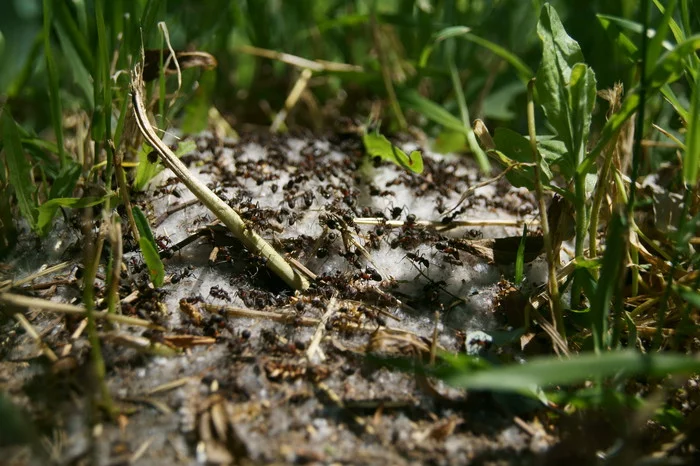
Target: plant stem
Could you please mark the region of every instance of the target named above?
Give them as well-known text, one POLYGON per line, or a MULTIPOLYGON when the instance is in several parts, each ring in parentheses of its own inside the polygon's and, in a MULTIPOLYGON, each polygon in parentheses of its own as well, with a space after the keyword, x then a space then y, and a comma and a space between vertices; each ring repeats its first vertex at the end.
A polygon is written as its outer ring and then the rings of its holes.
MULTIPOLYGON (((577 173, 574 180, 575 198, 574 204, 575 206, 575 226, 576 230, 575 239, 575 255, 576 259, 584 259, 585 236, 588 228, 588 215, 586 203, 585 173, 577 173)), ((582 289, 580 282, 579 276, 575 274, 573 279, 570 303, 571 309, 577 309, 580 305, 582 289)))
POLYGON ((87 333, 91 348, 90 354, 95 378, 101 393, 101 406, 112 416, 115 412, 111 397, 105 379, 106 372, 96 325, 94 311, 94 282, 104 239, 103 230, 107 225, 105 223, 96 239, 91 229, 93 224, 92 217, 89 213, 90 208, 87 208, 83 226, 85 242, 85 270, 83 288, 83 301, 86 309, 87 323, 87 333))
POLYGON ((558 258, 555 258, 554 253, 547 215, 547 210, 544 195, 544 190, 542 182, 541 165, 542 161, 541 156, 537 148, 537 141, 535 127, 535 120, 533 90, 534 89, 535 79, 533 78, 528 84, 528 102, 527 107, 528 129, 530 144, 535 160, 535 184, 540 216, 540 220, 548 266, 548 281, 552 318, 556 329, 566 343, 566 333, 563 321, 558 284, 556 273, 556 269, 558 258))

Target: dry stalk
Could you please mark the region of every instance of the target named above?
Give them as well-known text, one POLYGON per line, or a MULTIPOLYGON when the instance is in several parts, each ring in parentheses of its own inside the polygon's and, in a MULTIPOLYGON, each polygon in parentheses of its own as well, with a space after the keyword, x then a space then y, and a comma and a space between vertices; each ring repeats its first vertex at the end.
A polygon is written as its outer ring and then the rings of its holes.
POLYGON ((267 260, 267 267, 281 278, 291 287, 298 290, 303 290, 309 288, 309 282, 295 270, 289 264, 272 246, 249 227, 234 210, 191 174, 187 168, 159 138, 153 128, 147 116, 143 95, 143 83, 140 67, 137 66, 132 76, 133 103, 136 120, 140 130, 146 140, 159 155, 164 165, 172 171, 187 187, 245 246, 267 260))
MULTIPOLYGON (((65 314, 85 316, 87 312, 84 307, 65 303, 61 303, 9 293, 2 293, 0 296, 0 304, 22 308, 30 308, 65 314)), ((112 322, 127 325, 144 327, 156 330, 164 331, 164 328, 149 321, 133 317, 110 313, 106 311, 98 311, 92 313, 96 319, 103 319, 112 322)))

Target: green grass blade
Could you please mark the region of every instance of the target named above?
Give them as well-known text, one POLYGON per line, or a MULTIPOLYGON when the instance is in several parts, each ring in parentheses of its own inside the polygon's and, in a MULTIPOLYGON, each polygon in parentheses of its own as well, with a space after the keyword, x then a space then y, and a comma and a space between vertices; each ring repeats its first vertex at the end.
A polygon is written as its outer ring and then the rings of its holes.
POLYGON ((478 144, 477 139, 472 128, 469 113, 464 94, 463 88, 455 62, 455 56, 456 52, 455 48, 454 39, 450 39, 448 43, 447 58, 447 64, 451 77, 456 100, 459 107, 464 131, 467 139, 467 143, 471 151, 475 156, 480 168, 483 173, 489 173, 491 170, 491 166, 485 153, 478 144))
POLYGON ((608 233, 606 241, 606 248, 603 260, 599 279, 595 295, 592 300, 591 305, 592 327, 595 351, 600 352, 607 350, 609 345, 608 330, 608 323, 610 311, 610 303, 616 293, 620 293, 621 277, 625 270, 624 264, 628 243, 628 224, 626 218, 616 211, 608 226, 608 233))
POLYGON ((635 62, 638 58, 639 51, 637 45, 625 34, 621 30, 620 24, 618 22, 619 18, 613 17, 606 15, 598 14, 597 17, 599 22, 609 37, 611 41, 617 45, 625 54, 630 63, 635 62))
POLYGON ((97 36, 97 52, 99 56, 98 64, 99 68, 99 72, 95 79, 100 81, 98 85, 101 87, 102 107, 104 114, 104 138, 111 138, 111 120, 112 94, 110 70, 110 65, 109 44, 107 34, 105 21, 104 0, 95 0, 95 13, 97 36))
POLYGON ((442 106, 422 96, 415 89, 405 89, 396 92, 402 105, 417 111, 430 120, 447 128, 464 134, 464 127, 460 119, 454 116, 442 106))
POLYGON ((4 143, 4 152, 7 165, 9 180, 15 191, 20 211, 32 228, 36 228, 37 216, 37 205, 35 197, 36 188, 32 181, 31 172, 32 168, 30 162, 25 156, 17 126, 11 115, 9 106, 5 105, 1 115, 2 129, 2 135, 4 143))
POLYGON ((134 218, 140 235, 139 243, 144 259, 148 268, 150 277, 152 282, 155 287, 159 287, 163 284, 164 278, 164 267, 162 262, 158 253, 157 245, 154 238, 147 219, 141 210, 135 205, 133 209, 134 218))
POLYGON ((422 68, 426 67, 429 59, 436 45, 443 41, 453 37, 463 36, 471 31, 471 28, 464 26, 452 26, 443 29, 434 34, 432 40, 422 50, 418 63, 418 67, 422 68))
POLYGON ((90 73, 81 60, 71 40, 66 32, 64 27, 60 24, 56 24, 55 29, 64 57, 73 73, 73 80, 84 94, 88 109, 94 109, 94 99, 92 78, 90 73))
POLYGON ((524 264, 525 248, 527 233, 527 225, 524 225, 520 243, 519 244, 516 255, 514 281, 515 284, 518 285, 523 281, 524 275, 524 264))
POLYGON ((555 357, 544 357, 536 358, 527 363, 495 367, 480 371, 467 371, 458 367, 467 356, 458 357, 452 363, 453 367, 436 371, 436 375, 452 385, 461 388, 513 392, 511 391, 533 394, 536 387, 579 384, 589 380, 622 376, 639 376, 662 377, 670 374, 696 372, 700 370, 700 359, 680 354, 658 353, 642 354, 632 350, 624 350, 605 353, 600 355, 589 353, 566 359, 555 357))
POLYGON ((675 10, 676 0, 666 0, 667 4, 661 20, 657 27, 655 35, 648 43, 646 69, 646 74, 649 75, 652 68, 656 63, 662 52, 664 40, 668 32, 670 25, 669 23, 672 18, 673 11, 675 10))
POLYGON ((660 91, 664 97, 671 105, 685 123, 687 123, 689 119, 689 114, 680 101, 671 87, 667 84, 663 85, 660 90, 660 91))
POLYGON ((515 69, 521 81, 526 83, 535 75, 534 71, 518 57, 506 49, 497 44, 470 33, 466 33, 463 38, 487 49, 507 62, 515 69))
POLYGON ((686 137, 686 148, 683 158, 683 175, 685 183, 689 186, 695 186, 698 178, 698 170, 700 166, 700 85, 695 83, 692 93, 686 137))
POLYGON ((38 213, 37 230, 40 235, 45 235, 50 231, 53 218, 60 207, 73 208, 73 209, 90 207, 101 204, 108 200, 110 196, 102 197, 67 198, 58 198, 52 199, 42 204, 38 209, 38 213))
POLYGON ((52 29, 51 24, 53 16, 52 11, 53 2, 50 0, 43 0, 43 15, 44 53, 46 62, 50 105, 51 120, 56 139, 59 152, 59 157, 61 168, 68 162, 63 143, 64 138, 63 131, 62 106, 61 107, 59 84, 59 75, 51 44, 51 33, 52 29))
POLYGON ((75 49, 77 55, 81 61, 84 68, 88 70, 94 70, 94 65, 91 50, 85 36, 79 29, 70 12, 68 6, 68 2, 53 2, 56 7, 56 25, 60 25, 64 32, 66 37, 75 49))
MULTIPOLYGON (((670 28, 676 42, 681 42, 685 40, 687 36, 683 30, 674 19, 671 11, 671 15, 668 20, 669 29, 670 28)), ((653 0, 656 7, 662 13, 666 13, 667 6, 662 5, 659 0, 653 0)), ((675 10, 675 5, 673 5, 673 6, 675 10)))
MULTIPOLYGON (((144 35, 143 39, 144 43, 143 46, 148 47, 150 43, 149 38, 157 32, 156 23, 158 16, 162 9, 164 2, 163 0, 148 0, 148 1, 143 11, 140 22, 141 29, 144 35)), ((132 44, 135 48, 130 52, 133 54, 137 53, 139 48, 142 45, 139 43, 132 44)))

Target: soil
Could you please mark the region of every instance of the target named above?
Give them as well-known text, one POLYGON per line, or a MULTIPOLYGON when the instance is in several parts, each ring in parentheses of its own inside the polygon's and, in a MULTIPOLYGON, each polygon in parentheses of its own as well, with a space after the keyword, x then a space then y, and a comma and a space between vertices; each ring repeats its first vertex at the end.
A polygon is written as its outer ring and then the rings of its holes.
MULTIPOLYGON (((143 192, 131 196, 148 216, 167 269, 165 285, 155 290, 124 219, 124 269, 120 284, 121 312, 160 325, 163 330, 98 322, 107 371, 106 382, 120 414, 113 422, 93 404, 98 389, 91 371, 89 346, 82 318, 33 309, 25 314, 44 342, 60 358, 52 364, 29 334, 10 316, 0 322, 0 389, 33 427, 35 443, 0 446, 6 464, 547 464, 559 439, 547 420, 545 407, 522 398, 482 392, 468 393, 393 367, 391 358, 429 363, 435 351, 463 352, 472 332, 483 331, 494 343, 481 354, 495 361, 522 359, 516 324, 523 306, 505 296, 512 288, 513 239, 504 246, 504 256, 491 239, 521 236, 524 222, 530 232, 537 231, 532 194, 501 181, 477 189, 456 210, 450 211, 467 189, 482 180, 469 159, 424 152, 425 172, 416 176, 388 163, 367 162, 358 136, 342 134, 319 140, 296 136, 247 135, 237 141, 219 140, 204 133, 196 138, 197 150, 183 157, 185 164, 273 245, 317 275, 309 291, 294 293, 268 272, 264 260, 242 247, 167 169, 143 192)), ((17 287, 13 291, 58 302, 79 303, 82 244, 78 212, 67 211, 56 220, 53 232, 42 241, 25 232, 11 265, 15 280, 31 275, 42 266, 69 260, 65 268, 17 287)), ((529 251, 525 288, 534 288, 544 282, 545 272, 535 236, 529 251)), ((96 283, 98 309, 104 309, 105 268, 101 268, 96 283)), ((103 267, 110 256, 106 242, 103 267)), ((404 142, 406 151, 417 145, 404 142)))

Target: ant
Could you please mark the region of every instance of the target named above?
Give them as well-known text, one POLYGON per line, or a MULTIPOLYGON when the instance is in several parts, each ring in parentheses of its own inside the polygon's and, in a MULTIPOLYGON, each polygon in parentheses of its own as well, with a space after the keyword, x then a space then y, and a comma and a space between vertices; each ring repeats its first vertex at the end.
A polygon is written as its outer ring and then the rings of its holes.
POLYGON ((176 284, 182 280, 184 278, 191 276, 192 274, 193 267, 191 266, 186 266, 181 270, 172 275, 171 282, 171 283, 176 284))
POLYGON ((382 277, 376 270, 370 267, 366 267, 365 271, 356 273, 354 276, 355 279, 369 280, 376 281, 381 281, 382 277))
MULTIPOLYGON (((394 220, 398 219, 406 208, 405 206, 401 207, 396 207, 392 205, 390 209, 390 214, 392 218, 392 220, 394 220)), ((415 215, 414 218, 415 220, 415 215)))
POLYGON ((217 285, 215 285, 210 288, 210 295, 214 296, 216 298, 224 300, 228 302, 231 302, 231 298, 228 292, 224 290, 220 287, 217 285))
POLYGON ((374 307, 370 307, 363 305, 357 307, 357 311, 363 314, 370 320, 375 322, 378 326, 382 327, 386 327, 386 322, 385 318, 381 316, 379 310, 374 307))
POLYGON ((429 260, 428 260, 422 256, 416 255, 418 254, 408 252, 406 255, 409 259, 413 261, 418 263, 427 268, 431 265, 430 264, 429 260))
POLYGON ((444 254, 449 255, 455 259, 455 260, 459 260, 459 251, 456 249, 444 243, 439 242, 435 244, 435 248, 439 251, 443 252, 444 254))

